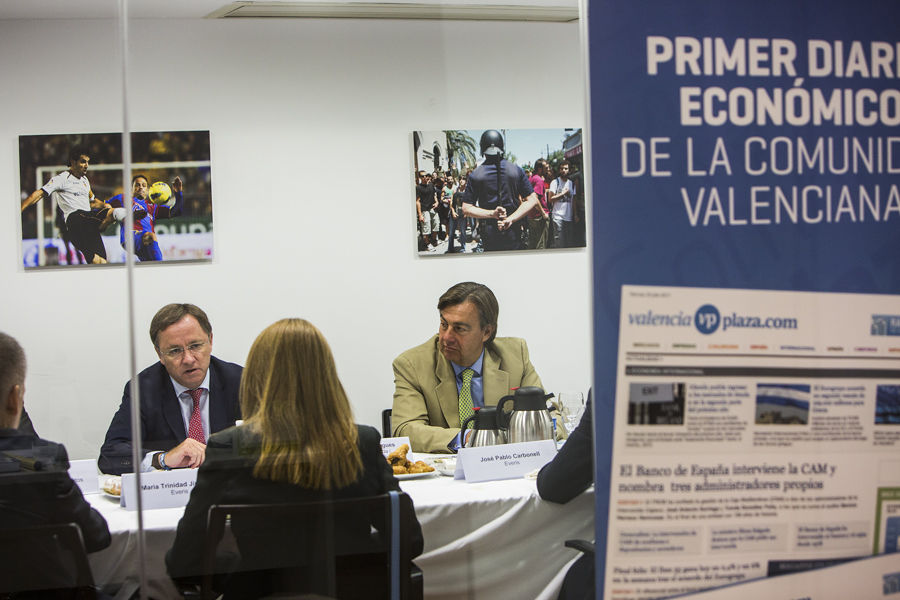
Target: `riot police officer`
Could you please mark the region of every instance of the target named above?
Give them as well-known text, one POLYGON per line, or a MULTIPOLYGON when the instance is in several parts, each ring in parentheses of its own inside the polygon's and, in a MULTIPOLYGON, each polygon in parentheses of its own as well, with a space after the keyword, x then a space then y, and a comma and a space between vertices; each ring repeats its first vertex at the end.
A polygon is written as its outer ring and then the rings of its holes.
POLYGON ((469 175, 467 188, 463 197, 463 211, 466 216, 483 220, 484 251, 521 249, 521 221, 538 203, 538 199, 524 171, 518 166, 503 159, 504 143, 502 135, 497 130, 487 130, 481 135, 480 148, 485 161, 469 175))

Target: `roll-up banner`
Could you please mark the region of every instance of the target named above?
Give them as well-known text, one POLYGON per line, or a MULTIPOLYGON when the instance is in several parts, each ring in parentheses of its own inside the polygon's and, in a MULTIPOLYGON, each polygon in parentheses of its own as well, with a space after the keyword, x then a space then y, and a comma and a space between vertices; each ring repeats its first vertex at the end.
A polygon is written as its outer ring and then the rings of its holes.
POLYGON ((603 0, 589 3, 595 369, 594 382, 597 502, 597 599, 631 600, 672 597, 730 585, 744 595, 777 599, 900 598, 900 558, 873 557, 897 552, 900 541, 900 7, 895 1, 739 1, 603 0))

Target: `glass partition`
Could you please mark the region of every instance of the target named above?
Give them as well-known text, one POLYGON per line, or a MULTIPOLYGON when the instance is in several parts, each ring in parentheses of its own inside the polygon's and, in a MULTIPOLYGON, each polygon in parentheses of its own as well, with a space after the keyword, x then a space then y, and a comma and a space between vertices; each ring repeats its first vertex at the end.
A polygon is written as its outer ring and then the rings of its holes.
MULTIPOLYGON (((307 17, 237 18, 203 18, 210 13, 147 15, 143 3, 127 3, 128 17, 59 21, 38 16, 19 22, 2 21, 4 56, 39 32, 50 41, 12 72, 45 94, 5 101, 23 123, 8 134, 18 139, 22 202, 67 161, 68 146, 86 144, 90 162, 86 176, 98 205, 87 210, 112 266, 75 266, 79 255, 64 239, 55 214, 60 198, 52 194, 21 214, 22 265, 11 278, 18 293, 3 326, 22 342, 28 357, 28 410, 38 434, 64 444, 87 502, 106 520, 112 538, 105 550, 92 546, 82 526, 94 583, 106 593, 168 599, 190 590, 294 589, 298 581, 327 596, 372 598, 398 589, 403 597, 531 597, 554 590, 577 552, 562 546, 565 538, 593 538, 593 495, 583 493, 560 509, 539 498, 533 476, 468 483, 454 478, 452 446, 421 438, 421 424, 440 428, 453 438, 464 414, 411 419, 398 357, 425 344, 445 367, 455 362, 441 350, 439 298, 458 281, 482 283, 498 301, 499 317, 477 326, 497 337, 476 342, 485 350, 471 400, 489 408, 521 384, 585 399, 590 381, 589 200, 583 189, 584 66, 576 3, 548 1, 510 19, 474 2, 463 16, 448 9, 413 19, 402 6, 380 18, 307 17), (461 183, 493 155, 480 141, 486 130, 498 131, 509 170, 500 188, 515 204, 488 218, 463 204, 486 210, 488 199, 466 195, 461 183), (492 237, 521 206, 512 243, 528 247, 529 230, 545 229, 545 243, 524 253, 491 246, 492 237), (428 169, 435 192, 431 251, 422 226, 418 172, 428 169), (563 220, 574 242, 553 244, 551 190, 571 206, 563 220), (495 382, 500 356, 521 363, 515 381, 495 382), (496 575, 508 564, 526 565, 514 582, 496 575), (58 82, 64 102, 50 102, 47 79, 58 82), (93 487, 93 462, 97 460, 102 475, 93 487), (520 173, 528 187, 511 189, 520 173), (400 491, 369 503, 359 499, 400 491), (141 479, 140 511, 134 480, 141 479)), ((578 422, 554 399, 558 438, 578 422)), ((436 380, 415 391, 429 411, 436 380)), ((412 368, 414 377, 436 378, 435 366, 412 368)))

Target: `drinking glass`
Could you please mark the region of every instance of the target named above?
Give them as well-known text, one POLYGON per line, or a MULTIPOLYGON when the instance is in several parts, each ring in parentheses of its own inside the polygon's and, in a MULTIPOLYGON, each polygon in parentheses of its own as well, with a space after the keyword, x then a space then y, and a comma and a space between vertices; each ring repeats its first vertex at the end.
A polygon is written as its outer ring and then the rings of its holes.
POLYGON ((561 392, 557 394, 561 414, 563 418, 565 428, 570 435, 576 428, 581 418, 584 411, 584 398, 582 392, 561 392))

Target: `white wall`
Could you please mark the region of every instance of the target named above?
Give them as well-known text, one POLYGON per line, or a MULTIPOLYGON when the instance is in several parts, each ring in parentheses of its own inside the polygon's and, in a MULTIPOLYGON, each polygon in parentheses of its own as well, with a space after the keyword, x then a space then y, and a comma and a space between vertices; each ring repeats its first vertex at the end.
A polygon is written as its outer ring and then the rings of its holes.
MULTIPOLYGON (((141 266, 135 272, 137 369, 156 360, 146 332, 151 316, 163 303, 190 301, 208 310, 214 329, 214 354, 242 364, 250 344, 261 328, 284 316, 302 316, 318 325, 330 341, 359 422, 379 425, 381 408, 390 407, 393 388, 391 359, 437 331, 436 298, 454 282, 471 279, 491 286, 501 303, 499 333, 527 338, 535 365, 548 390, 587 389, 590 377, 589 263, 587 250, 421 258, 414 253, 411 130, 583 126, 583 108, 578 24, 555 24, 324 20, 162 21, 131 22, 131 123, 134 130, 209 129, 212 141, 215 260, 209 265, 141 266)), ((26 404, 41 436, 66 443, 73 458, 95 457, 130 371, 125 267, 63 269, 24 273, 18 258, 19 208, 17 137, 22 134, 116 131, 121 130, 120 69, 114 21, 0 21, 0 112, 0 188, 9 199, 0 216, 1 329, 19 338, 29 357, 26 404)))

